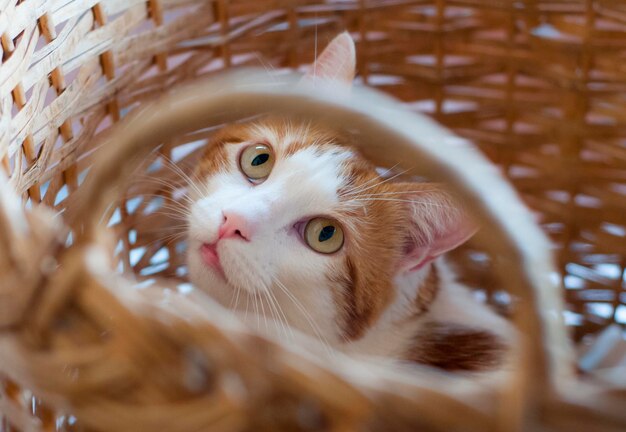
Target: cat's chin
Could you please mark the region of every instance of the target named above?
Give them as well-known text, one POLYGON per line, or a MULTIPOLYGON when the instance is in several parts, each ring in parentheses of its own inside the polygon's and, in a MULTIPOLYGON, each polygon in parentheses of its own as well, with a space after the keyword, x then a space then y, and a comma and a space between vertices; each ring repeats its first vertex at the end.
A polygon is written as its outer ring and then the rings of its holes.
POLYGON ((228 276, 233 273, 228 265, 223 268, 217 269, 213 266, 206 264, 200 252, 195 251, 188 254, 187 259, 187 264, 189 272, 189 278, 192 284, 197 288, 207 293, 225 307, 229 308, 233 308, 233 302, 238 292, 240 297, 243 299, 247 296, 256 294, 251 290, 249 286, 236 283, 236 277, 234 281, 228 276))
POLYGON ((228 284, 223 273, 217 271, 213 268, 206 265, 199 252, 195 251, 187 254, 187 267, 188 269, 190 282, 197 288, 208 293, 213 296, 220 293, 227 292, 228 284))

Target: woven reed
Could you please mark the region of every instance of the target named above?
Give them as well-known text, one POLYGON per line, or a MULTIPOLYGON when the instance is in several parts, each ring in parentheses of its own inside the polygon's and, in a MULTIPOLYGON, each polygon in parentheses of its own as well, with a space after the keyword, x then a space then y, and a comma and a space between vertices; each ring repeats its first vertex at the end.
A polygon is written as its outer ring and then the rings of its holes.
MULTIPOLYGON (((30 210, 24 214, 5 182, 0 180, 0 240, 6 253, 0 259, 0 413, 2 430, 207 430, 275 429, 280 428, 432 430, 536 429, 573 430, 618 430, 624 427, 624 389, 607 388, 569 378, 558 354, 565 342, 552 313, 559 308, 551 282, 540 279, 549 269, 549 259, 531 268, 521 266, 543 257, 541 245, 525 246, 499 207, 489 200, 483 175, 475 185, 464 169, 427 173, 450 181, 474 201, 484 218, 499 217, 491 228, 514 242, 473 244, 456 254, 466 282, 485 290, 497 304, 501 286, 476 250, 501 251, 531 259, 507 264, 492 259, 494 269, 520 275, 506 288, 521 298, 519 326, 531 335, 519 373, 497 392, 418 369, 406 375, 342 358, 317 360, 247 331, 217 308, 175 300, 168 313, 157 304, 169 292, 155 287, 153 297, 134 291, 130 280, 112 275, 103 264, 109 257, 121 269, 144 278, 165 278, 174 290, 181 278, 181 252, 176 243, 164 241, 170 221, 150 209, 149 193, 166 193, 147 182, 123 183, 141 155, 150 161, 169 159, 188 171, 201 150, 189 143, 205 142, 215 126, 236 114, 199 117, 197 109, 216 106, 185 104, 184 91, 171 96, 189 110, 178 111, 165 101, 154 114, 161 124, 135 117, 132 129, 113 127, 122 117, 185 81, 240 65, 293 69, 311 62, 316 48, 347 27, 356 35, 359 76, 366 83, 405 101, 408 109, 423 111, 476 143, 506 174, 555 242, 566 291, 567 318, 575 341, 614 322, 624 323, 624 178, 624 116, 621 108, 626 76, 621 64, 626 46, 626 8, 614 1, 350 1, 344 2, 216 1, 0 1, 0 37, 3 55, 0 67, 0 155, 11 186, 30 210), (107 237, 88 229, 104 214, 103 204, 118 202, 107 237), (39 203, 62 212, 75 244, 66 248, 66 231, 39 203), (118 142, 145 144, 128 154, 115 149, 118 142), (168 125, 156 137, 145 126, 168 125), (91 166, 92 182, 82 183, 91 166), (155 153, 144 153, 162 143, 155 153)), ((402 147, 413 138, 397 136, 395 151, 386 155, 419 162, 418 156, 455 168, 454 162, 425 147, 402 147)), ((403 132, 376 117, 361 127, 387 126, 371 137, 403 132)), ((237 116, 260 108, 250 93, 239 102, 237 116)), ((161 164, 150 173, 174 183, 178 179, 161 164)), ((373 159, 392 164, 374 145, 366 146, 373 159)), ((278 107, 300 107, 259 90, 278 107)), ((305 104, 319 116, 326 101, 305 104)))

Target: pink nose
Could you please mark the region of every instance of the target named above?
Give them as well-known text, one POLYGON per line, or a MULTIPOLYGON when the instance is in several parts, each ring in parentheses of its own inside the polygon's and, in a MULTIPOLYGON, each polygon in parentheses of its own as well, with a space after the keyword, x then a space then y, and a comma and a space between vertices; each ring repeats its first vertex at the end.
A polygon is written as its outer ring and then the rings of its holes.
POLYGON ((219 239, 222 239, 235 237, 239 237, 249 242, 251 236, 253 233, 253 227, 251 221, 239 214, 228 211, 224 211, 224 220, 218 231, 218 235, 219 239))

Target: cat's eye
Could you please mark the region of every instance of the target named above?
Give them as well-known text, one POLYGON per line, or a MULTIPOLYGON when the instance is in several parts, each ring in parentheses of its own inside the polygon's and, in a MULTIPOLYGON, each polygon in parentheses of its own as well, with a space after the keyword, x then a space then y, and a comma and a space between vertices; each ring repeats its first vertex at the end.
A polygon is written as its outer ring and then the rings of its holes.
POLYGON ((304 232, 304 237, 307 244, 314 250, 321 253, 328 254, 336 252, 343 246, 344 240, 343 230, 337 222, 328 218, 318 217, 310 220, 306 225, 304 232))
POLYGON ((268 177, 274 165, 274 155, 272 149, 268 145, 262 144, 256 144, 246 147, 241 154, 239 162, 241 171, 251 180, 262 180, 268 177))

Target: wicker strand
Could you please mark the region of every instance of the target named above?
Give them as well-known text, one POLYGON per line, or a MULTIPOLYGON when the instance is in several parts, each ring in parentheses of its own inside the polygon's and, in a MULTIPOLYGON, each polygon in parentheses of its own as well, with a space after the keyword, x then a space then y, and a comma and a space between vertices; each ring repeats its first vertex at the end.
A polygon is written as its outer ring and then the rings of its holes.
MULTIPOLYGON (((428 389, 458 392, 460 384, 445 386, 427 373, 408 385, 402 377, 369 387, 350 362, 338 379, 318 383, 332 385, 347 380, 370 400, 369 415, 351 412, 342 423, 341 411, 296 397, 288 388, 257 394, 256 398, 233 399, 240 387, 230 381, 228 396, 206 396, 184 406, 149 407, 149 401, 167 397, 155 383, 143 382, 138 371, 153 369, 137 362, 130 370, 125 359, 151 358, 150 346, 135 352, 122 338, 114 350, 100 331, 107 322, 105 306, 127 303, 104 295, 113 287, 101 280, 84 284, 91 295, 71 288, 48 274, 69 256, 50 257, 80 237, 83 181, 100 159, 99 149, 126 114, 185 81, 244 65, 294 69, 310 63, 317 48, 347 28, 356 38, 359 69, 364 82, 404 101, 406 109, 425 112, 478 145, 503 171, 553 240, 566 291, 567 327, 575 341, 584 341, 608 325, 625 325, 626 208, 625 95, 626 8, 620 1, 490 0, 297 1, 109 0, 0 0, 0 163, 21 201, 12 193, 1 193, 0 226, 0 320, 14 330, 0 332, 0 429, 37 430, 54 427, 48 415, 45 426, 33 413, 32 390, 38 395, 35 406, 51 406, 59 430, 77 428, 68 412, 80 413, 80 428, 124 430, 140 423, 147 429, 212 426, 217 430, 240 430, 261 421, 260 405, 272 399, 275 415, 300 407, 314 425, 337 429, 353 427, 408 429, 438 424, 440 429, 505 429, 529 420, 555 430, 619 430, 624 428, 623 391, 592 381, 588 387, 572 377, 549 378, 559 388, 525 405, 513 393, 530 395, 540 374, 527 381, 521 374, 506 398, 469 393, 464 401, 428 389), (132 403, 86 389, 103 389, 125 381, 139 384, 132 403), (39 203, 55 209, 71 226, 72 236, 54 224, 39 203), (90 386, 78 386, 67 373, 89 366, 90 386), (218 407, 205 417, 194 410, 203 403, 218 407), (175 423, 167 413, 190 417, 189 423, 175 423), (56 379, 49 381, 46 365, 53 360, 56 379), (73 401, 71 407, 57 399, 63 391, 73 401), (15 334, 16 322, 31 330, 15 334), (15 227, 26 224, 26 235, 19 235, 15 227), (8 397, 6 376, 12 377, 8 397)), ((113 194, 109 234, 98 241, 113 261, 142 280, 162 277, 175 284, 185 280, 183 242, 175 238, 171 219, 155 210, 154 194, 164 195, 164 189, 138 178, 136 183, 113 194)), ((476 288, 501 311, 520 312, 516 299, 503 292, 494 270, 497 259, 473 242, 453 254, 464 283, 476 288)), ((185 171, 193 167, 214 129, 186 132, 168 141, 161 151, 185 171)), ((176 325, 192 345, 217 346, 230 340, 214 331, 210 337, 176 325)), ((169 348, 174 334, 165 326, 142 324, 140 336, 154 337, 169 348)), ((266 376, 272 358, 243 381, 272 387, 276 381, 266 376)), ((240 365, 250 351, 265 346, 261 338, 231 352, 230 363, 240 365)), ((305 396, 317 376, 306 368, 293 385, 305 396)), ((154 164, 149 175, 176 182, 168 168, 154 164)), ((564 336, 548 335, 545 344, 555 350, 564 336)), ((156 153, 147 155, 146 166, 159 159, 156 153)), ((539 292, 535 303, 545 304, 544 293, 539 292)), ((219 124, 220 117, 207 118, 206 123, 219 124)), ((79 279, 94 280, 90 270, 79 279)), ((283 359, 280 348, 271 352, 283 359)))

